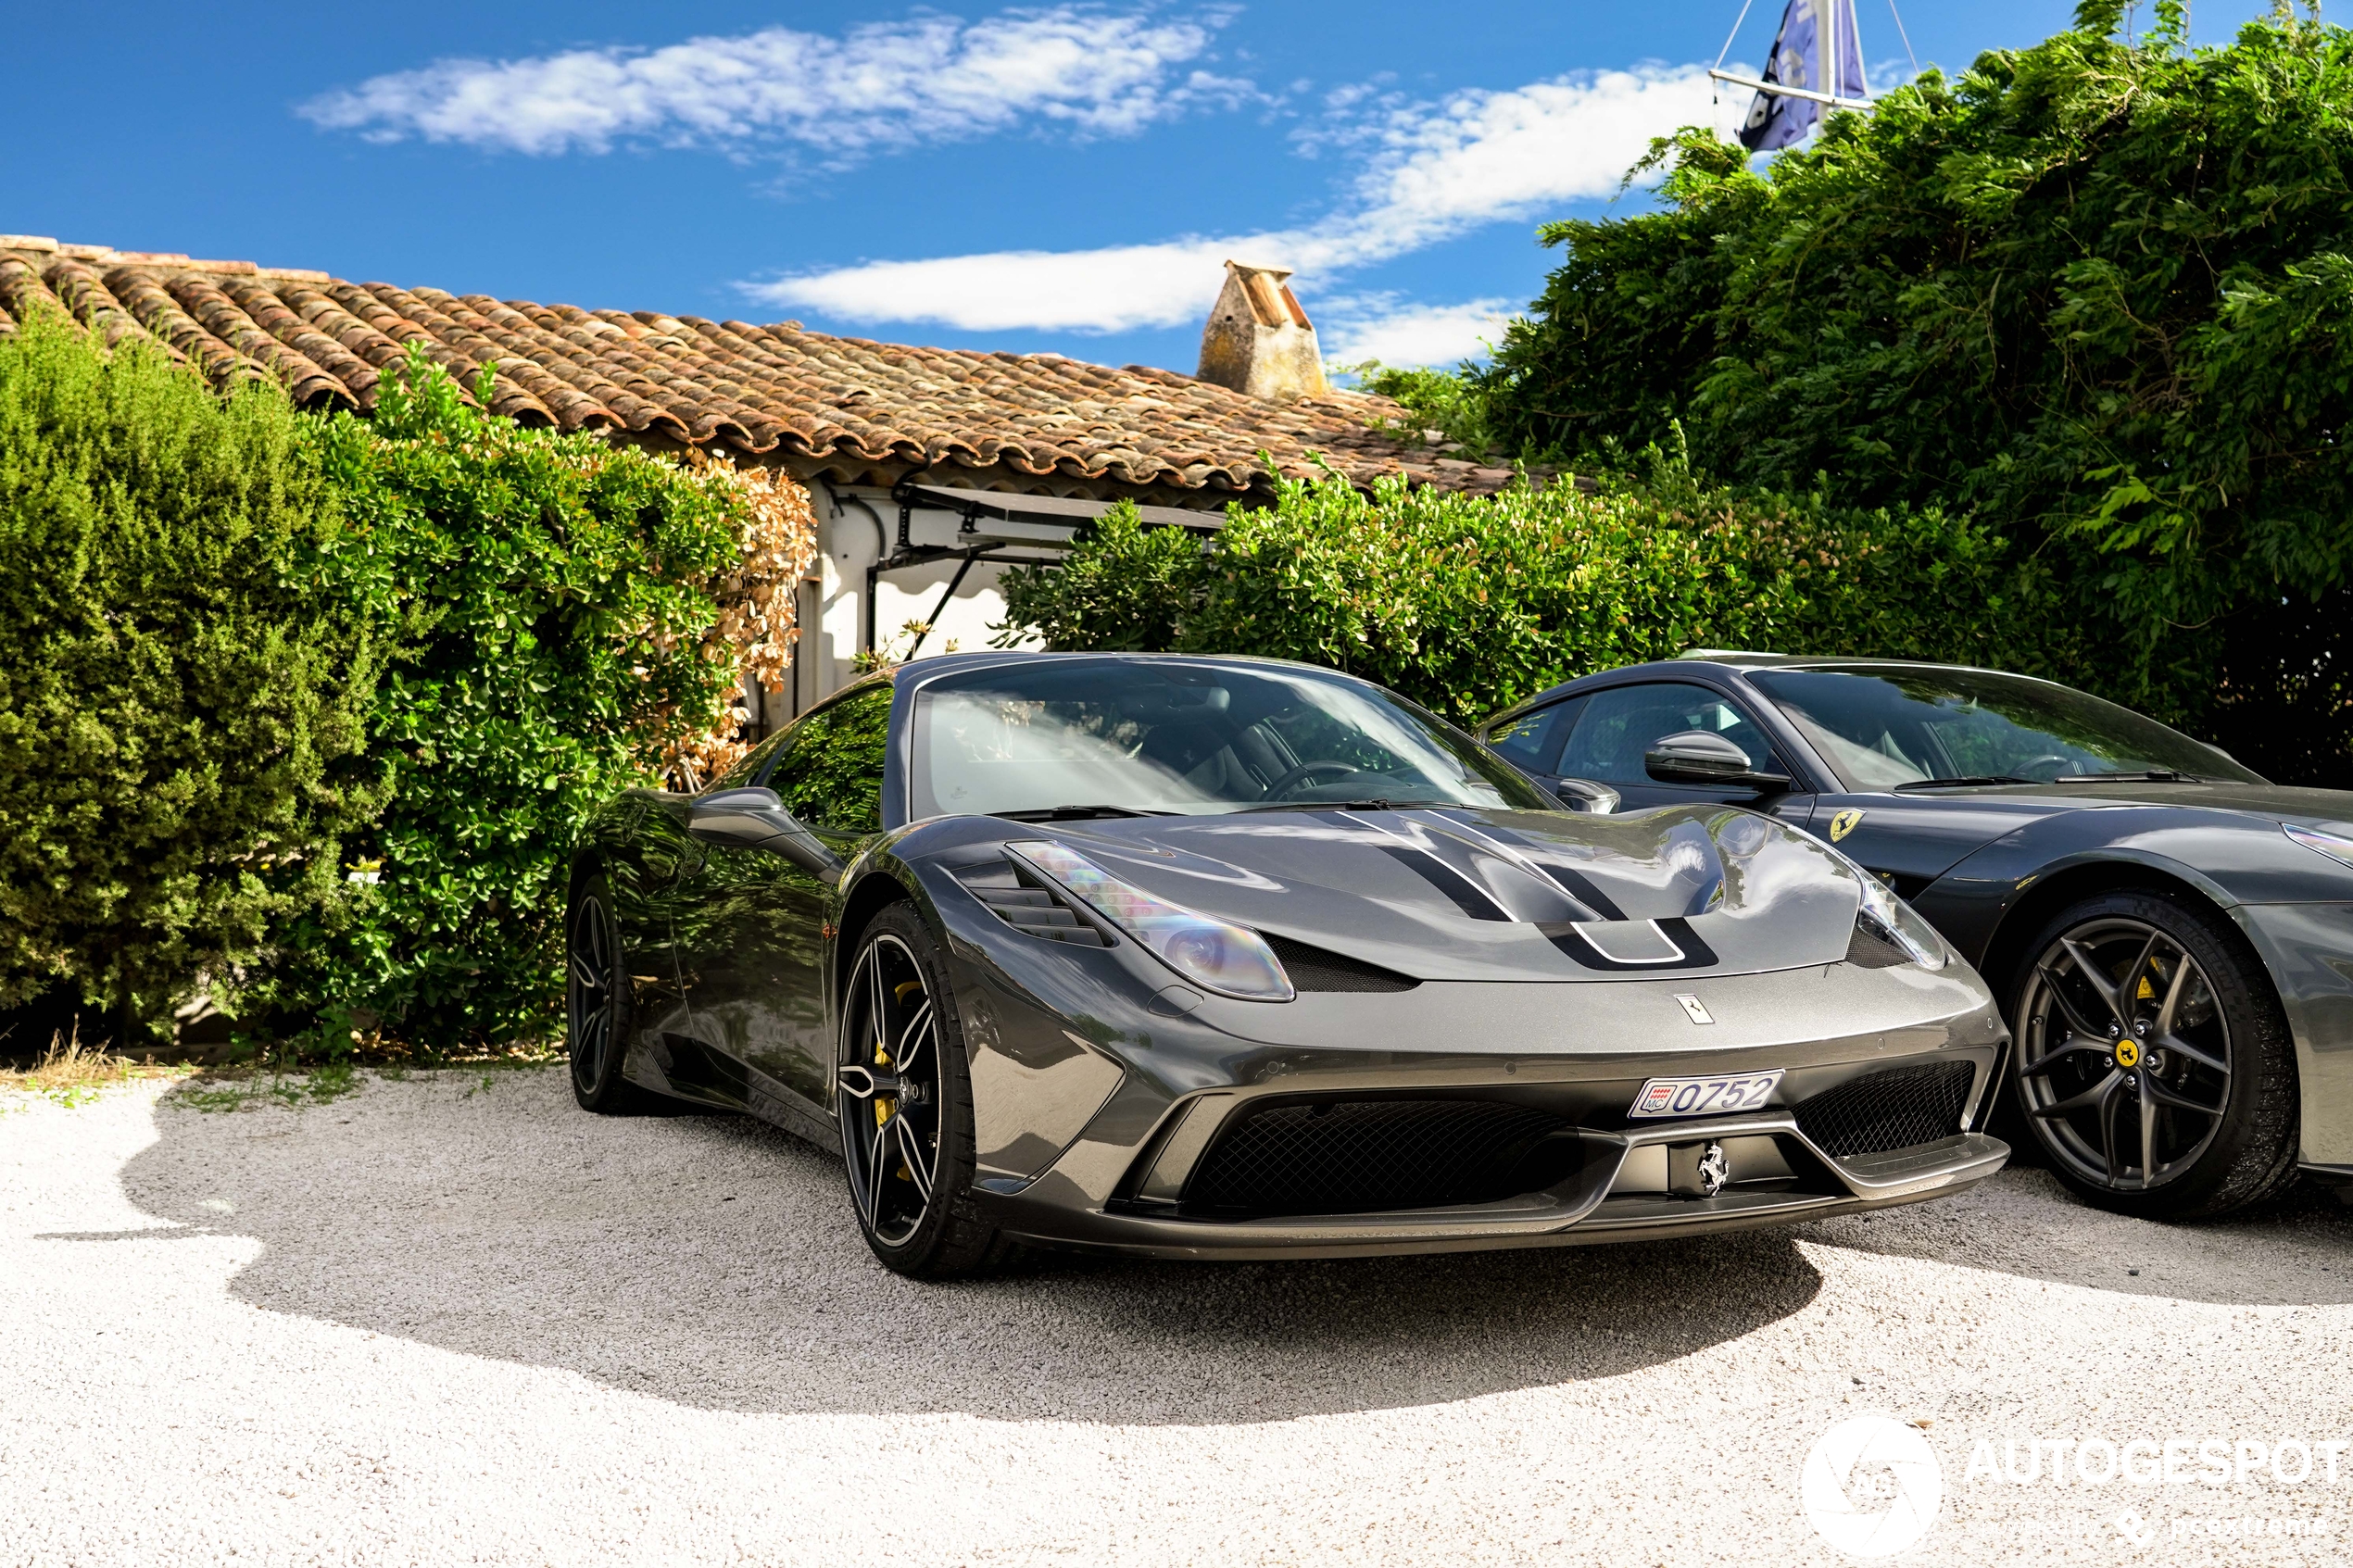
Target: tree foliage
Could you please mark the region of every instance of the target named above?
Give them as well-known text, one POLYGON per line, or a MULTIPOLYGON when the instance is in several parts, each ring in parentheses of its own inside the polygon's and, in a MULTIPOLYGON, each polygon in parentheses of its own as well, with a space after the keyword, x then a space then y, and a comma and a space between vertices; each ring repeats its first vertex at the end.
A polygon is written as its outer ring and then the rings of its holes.
POLYGON ((321 589, 318 565, 340 533, 339 507, 297 416, 275 386, 254 385, 225 400, 155 349, 131 346, 109 356, 71 324, 36 312, 0 343, 0 1006, 16 1006, 59 986, 133 1024, 184 995, 202 974, 222 977, 264 949, 278 927, 330 902, 339 884, 339 844, 381 801, 334 767, 359 751, 375 676, 375 639, 361 606, 321 589))
POLYGON ((1816 142, 1755 173, 1739 149, 1689 130, 1654 150, 1667 172, 1663 210, 1626 220, 1554 223, 1543 233, 1567 253, 1528 320, 1514 324, 1483 382, 1490 420, 1506 445, 1531 454, 1612 458, 1685 425, 1695 467, 1733 483, 1825 487, 1839 503, 1866 507, 1941 506, 1990 520, 2047 562, 2108 655, 2080 679, 2171 713, 2194 712, 2213 686, 2214 620, 2239 607, 2341 590, 2353 568, 2353 450, 2341 434, 2353 403, 2353 34, 2280 13, 2246 26, 2228 48, 2185 49, 2181 6, 2161 0, 2156 27, 2132 46, 2118 39, 2119 3, 2091 0, 2072 29, 2032 48, 1986 54, 1957 80, 1932 73, 1883 97, 1873 116, 1834 115, 1816 142))
POLYGON ((1738 492, 1698 483, 1682 464, 1652 452, 1638 477, 1613 479, 1591 495, 1567 484, 1478 499, 1386 481, 1368 496, 1339 478, 1283 483, 1270 509, 1233 508, 1211 549, 1179 529, 1143 530, 1131 512, 1114 512, 1084 534, 1064 567, 1013 569, 1003 579, 1008 638, 1030 634, 1059 649, 1140 648, 1292 658, 1362 674, 1466 723, 1572 676, 1707 646, 1955 659, 2060 674, 2083 651, 2040 568, 1981 525, 1937 511, 1835 513, 1818 497, 1738 492))

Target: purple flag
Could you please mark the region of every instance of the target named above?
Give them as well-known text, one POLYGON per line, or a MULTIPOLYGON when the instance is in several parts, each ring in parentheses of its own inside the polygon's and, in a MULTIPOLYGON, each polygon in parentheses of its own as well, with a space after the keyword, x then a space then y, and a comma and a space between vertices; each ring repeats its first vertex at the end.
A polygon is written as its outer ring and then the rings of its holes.
MULTIPOLYGON (((1790 0, 1762 77, 1763 82, 1849 98, 1861 98, 1866 89, 1853 0, 1790 0), (1825 24, 1836 34, 1836 86, 1830 86, 1833 74, 1824 64, 1825 24)), ((1800 141, 1819 121, 1827 107, 1813 100, 1776 94, 1758 93, 1738 136, 1752 152, 1777 150, 1800 141)))

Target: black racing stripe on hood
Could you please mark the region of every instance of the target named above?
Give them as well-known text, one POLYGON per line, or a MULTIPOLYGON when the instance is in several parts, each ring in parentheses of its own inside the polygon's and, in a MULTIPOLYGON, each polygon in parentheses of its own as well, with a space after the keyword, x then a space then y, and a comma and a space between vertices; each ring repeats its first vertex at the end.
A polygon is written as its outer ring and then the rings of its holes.
POLYGON ((1606 972, 1663 972, 1716 966, 1719 961, 1716 954, 1681 916, 1658 919, 1655 924, 1684 955, 1680 960, 1658 963, 1626 963, 1607 958, 1578 931, 1572 922, 1538 922, 1538 928, 1555 947, 1587 968, 1606 972))
POLYGON ((1523 870, 1531 870, 1553 884, 1556 888, 1593 912, 1596 918, 1617 922, 1626 918, 1621 909, 1588 877, 1574 869, 1560 866, 1544 858, 1551 847, 1501 826, 1478 822, 1465 823, 1459 817, 1441 814, 1441 818, 1458 830, 1454 836, 1459 841, 1466 831, 1474 840, 1482 839, 1490 841, 1486 847, 1504 847, 1520 853, 1523 870))
POLYGON ((1514 918, 1462 873, 1433 854, 1403 843, 1382 843, 1377 847, 1399 862, 1412 870, 1445 896, 1465 914, 1476 920, 1509 922, 1514 918))
POLYGON ((1620 908, 1590 878, 1580 872, 1536 859, 1534 863, 1566 891, 1607 921, 1622 921, 1627 918, 1620 908))

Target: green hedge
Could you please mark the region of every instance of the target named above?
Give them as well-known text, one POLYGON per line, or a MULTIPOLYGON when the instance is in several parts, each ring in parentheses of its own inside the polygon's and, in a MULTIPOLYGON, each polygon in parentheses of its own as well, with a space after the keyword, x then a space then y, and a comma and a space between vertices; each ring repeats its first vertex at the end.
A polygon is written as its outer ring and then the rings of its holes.
POLYGON ((488 387, 470 405, 447 375, 419 353, 387 378, 371 420, 340 415, 313 432, 346 509, 346 531, 322 570, 331 591, 365 608, 391 646, 370 717, 367 767, 389 803, 380 819, 346 839, 346 859, 365 877, 338 909, 285 931, 276 968, 258 997, 296 1022, 324 1005, 330 1039, 358 1029, 437 1048, 493 1043, 550 1032, 560 1010, 560 928, 573 827, 587 809, 630 784, 646 782, 671 742, 707 729, 735 684, 735 671, 702 637, 718 613, 708 586, 736 561, 740 521, 734 494, 711 475, 591 436, 528 430, 486 413, 488 387))
POLYGON ((546 1036, 561 1004, 558 936, 573 824, 585 806, 652 774, 683 740, 711 732, 736 679, 730 649, 713 640, 714 584, 741 565, 745 496, 726 474, 487 417, 422 356, 390 369, 374 420, 299 414, 270 383, 224 399, 152 348, 108 352, 76 327, 40 314, 0 341, 0 1010, 61 991, 119 1018, 107 1032, 128 1044, 202 987, 259 1043, 348 1045, 355 1030, 435 1049, 546 1036))
POLYGON ((1705 646, 1962 659, 2035 672, 2062 674, 2081 653, 2046 578, 1984 526, 1936 511, 1838 514, 1817 498, 1709 489, 1654 453, 1641 480, 1608 480, 1592 495, 1566 484, 1476 499, 1387 482, 1367 496, 1338 478, 1282 484, 1270 509, 1234 509, 1210 549, 1179 530, 1142 528, 1133 508, 1120 508, 1085 533, 1065 565, 1008 571, 1002 644, 1035 635, 1055 649, 1144 648, 1282 657, 1344 669, 1390 686, 1467 723, 1567 678, 1705 646))
POLYGON ((375 671, 373 630, 359 604, 319 590, 313 563, 339 531, 337 502, 302 423, 275 388, 253 386, 224 401, 153 349, 104 356, 78 329, 40 315, 0 342, 0 1008, 64 989, 134 1024, 179 999, 196 972, 228 973, 263 951, 275 926, 335 897, 339 840, 381 802, 329 779, 331 764, 358 751, 375 671))

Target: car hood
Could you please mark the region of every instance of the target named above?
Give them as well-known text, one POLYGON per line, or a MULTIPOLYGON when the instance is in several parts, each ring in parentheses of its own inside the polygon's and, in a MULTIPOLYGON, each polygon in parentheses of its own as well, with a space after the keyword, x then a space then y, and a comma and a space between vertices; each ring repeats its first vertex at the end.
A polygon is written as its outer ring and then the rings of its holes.
POLYGON ((1848 863, 1806 834, 1747 809, 1696 804, 1615 817, 1459 809, 1373 811, 1301 810, 1051 823, 1004 834, 1008 842, 1050 838, 1083 854, 1114 875, 1191 909, 1427 980, 1578 981, 1750 972, 1842 960, 1853 937, 1861 889, 1848 863))

